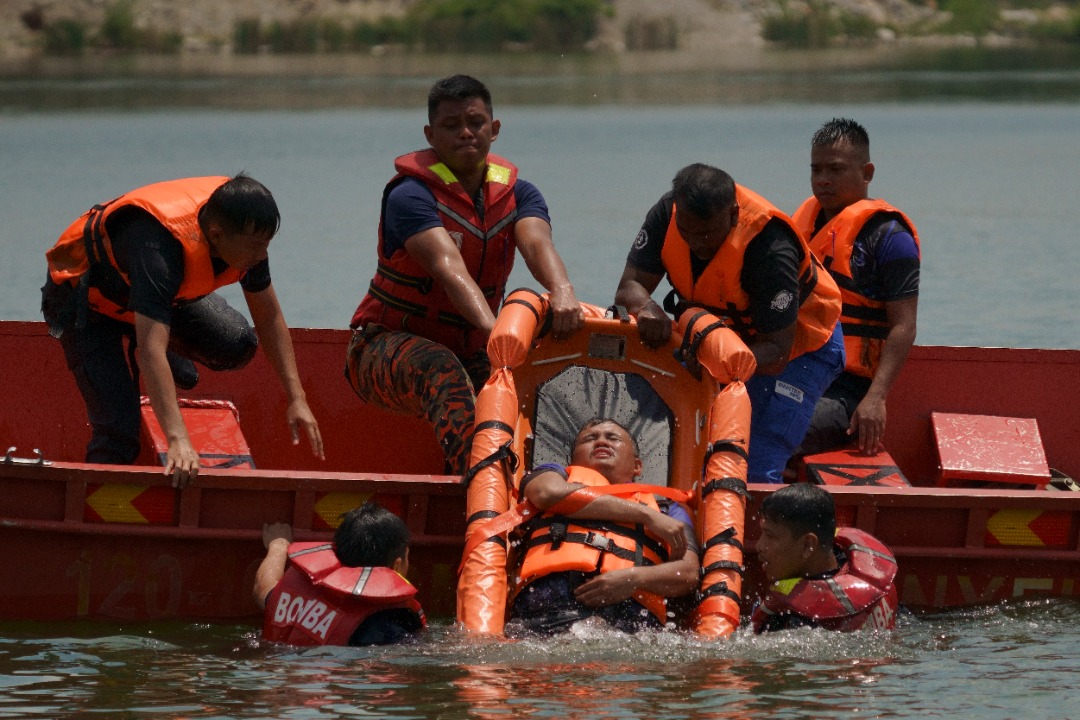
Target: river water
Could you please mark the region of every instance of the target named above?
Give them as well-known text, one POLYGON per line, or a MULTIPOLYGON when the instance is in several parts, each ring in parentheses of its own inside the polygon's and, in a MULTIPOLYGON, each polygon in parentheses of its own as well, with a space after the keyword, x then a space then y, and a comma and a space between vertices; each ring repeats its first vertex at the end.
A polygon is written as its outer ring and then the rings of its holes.
MULTIPOLYGON (((0 718, 338 718, 361 717, 770 718, 871 717, 1072 718, 1080 714, 1073 684, 1080 679, 1080 604, 1069 601, 1033 601, 1009 606, 903 619, 896 634, 838 636, 806 630, 759 639, 742 630, 730 642, 710 643, 675 635, 629 637, 591 629, 552 642, 469 643, 441 618, 422 644, 380 650, 328 649, 300 652, 261 645, 249 626, 0 623, 0 718)), ((645 210, 666 190, 676 169, 696 160, 715 164, 791 212, 808 193, 809 138, 821 123, 838 114, 854 117, 869 129, 877 174, 870 190, 905 210, 920 228, 924 251, 918 343, 1080 348, 1075 302, 1080 258, 1074 235, 1080 161, 1080 96, 1076 70, 1064 71, 1065 93, 1031 92, 1063 76, 1013 71, 957 77, 920 71, 858 74, 810 99, 773 78, 755 92, 753 76, 726 85, 715 77, 661 76, 637 82, 632 99, 612 79, 558 80, 562 94, 532 92, 550 79, 498 79, 495 103, 504 127, 495 147, 542 189, 551 207, 556 242, 582 300, 607 305, 645 210), (658 90, 666 80, 683 87, 677 103, 658 90), (970 92, 971 82, 995 84, 1001 92, 970 92)), ((291 325, 344 328, 373 271, 379 197, 395 155, 422 146, 424 77, 364 81, 243 81, 0 80, 0 319, 37 319, 45 251, 67 224, 93 204, 139 185, 167 178, 246 171, 270 186, 283 210, 282 230, 270 248, 274 282, 291 325)), ((532 284, 519 267, 516 284, 532 284)))

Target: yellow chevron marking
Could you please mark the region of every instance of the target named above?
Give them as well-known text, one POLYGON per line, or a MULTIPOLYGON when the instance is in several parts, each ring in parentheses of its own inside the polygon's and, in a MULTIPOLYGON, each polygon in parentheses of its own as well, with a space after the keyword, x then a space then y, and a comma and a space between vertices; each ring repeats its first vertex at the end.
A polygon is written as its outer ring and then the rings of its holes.
POLYGON ((1010 509, 1003 509, 990 516, 987 521, 987 531, 995 537, 1002 545, 1015 546, 1044 546, 1044 542, 1030 529, 1030 523, 1038 517, 1042 511, 1036 510, 1010 509))
POLYGON ((149 521, 132 505, 132 501, 148 488, 144 486, 115 484, 106 484, 87 497, 86 502, 98 515, 108 522, 145 524, 149 521))
POLYGON ((315 505, 315 512, 327 525, 333 528, 337 528, 341 520, 341 515, 361 505, 371 497, 372 493, 356 493, 330 492, 317 501, 315 505))

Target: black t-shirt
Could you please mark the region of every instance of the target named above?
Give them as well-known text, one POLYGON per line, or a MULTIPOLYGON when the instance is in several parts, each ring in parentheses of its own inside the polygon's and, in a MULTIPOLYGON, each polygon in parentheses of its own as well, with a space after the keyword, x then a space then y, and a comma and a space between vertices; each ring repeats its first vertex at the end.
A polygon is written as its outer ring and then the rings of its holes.
MULTIPOLYGON (((142 208, 130 207, 117 210, 106 220, 106 230, 112 241, 113 254, 120 269, 127 273, 130 284, 127 301, 127 309, 165 324, 171 324, 173 306, 184 277, 184 254, 182 245, 156 218, 142 208)), ((271 282, 268 260, 264 260, 247 271, 239 281, 245 291, 258 292, 267 288, 271 282)), ((218 276, 229 268, 221 258, 212 257, 214 273, 218 276)))
MULTIPOLYGON (((740 280, 740 284, 749 297, 749 312, 756 330, 762 333, 775 332, 796 323, 799 307, 799 269, 804 256, 797 234, 788 224, 779 219, 773 219, 747 244, 740 280)), ((627 258, 627 263, 638 270, 657 275, 667 274, 660 254, 671 219, 674 199, 672 192, 668 192, 650 209, 627 258)), ((708 264, 691 253, 691 272, 696 281, 708 264)))

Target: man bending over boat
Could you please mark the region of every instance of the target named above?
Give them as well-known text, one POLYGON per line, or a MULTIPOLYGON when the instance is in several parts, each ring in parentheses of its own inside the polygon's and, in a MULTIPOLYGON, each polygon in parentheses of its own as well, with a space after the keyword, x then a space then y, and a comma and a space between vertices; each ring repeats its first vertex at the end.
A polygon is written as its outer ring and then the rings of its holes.
POLYGON ((500 131, 500 121, 493 118, 490 92, 479 80, 461 74, 436 81, 429 94, 425 137, 430 148, 396 158, 396 174, 384 190, 379 230, 377 271, 350 324, 354 332, 347 351, 345 375, 361 400, 399 413, 428 419, 445 454, 447 473, 462 474, 466 469, 474 421, 475 391, 486 382, 491 370, 485 347, 518 249, 537 281, 550 292, 552 331, 559 338, 581 327, 583 314, 562 262, 553 245, 547 205, 536 186, 518 178, 515 165, 489 152, 500 131))
POLYGON ((811 152, 811 184, 813 192, 792 217, 800 231, 809 239, 810 248, 838 283, 843 303, 842 324, 846 350, 846 370, 831 384, 817 404, 809 429, 797 455, 813 454, 845 445, 853 435, 864 453, 873 454, 882 448, 886 422, 886 398, 915 340, 920 270, 920 245, 915 226, 906 215, 883 200, 868 198, 868 188, 876 170, 870 159, 867 130, 851 119, 834 119, 824 124, 813 136, 811 152))
POLYGON ((756 633, 807 626, 846 631, 862 629, 893 629, 898 605, 897 593, 894 583, 897 570, 896 561, 887 547, 865 532, 851 528, 836 528, 834 502, 831 494, 819 486, 805 483, 784 486, 766 497, 760 511, 761 534, 755 549, 770 584, 768 592, 753 612, 752 623, 756 633))
POLYGON ((140 453, 140 374, 156 417, 169 441, 164 473, 171 476, 173 487, 183 487, 197 475, 201 459, 192 445, 178 405, 177 388, 191 389, 199 378, 192 359, 216 370, 244 367, 261 344, 288 397, 287 419, 295 445, 303 428, 316 457, 324 457, 321 435, 299 379, 289 331, 271 281, 267 249, 281 222, 277 204, 267 187, 242 173, 234 177, 202 177, 168 181, 142 187, 93 208, 73 223, 47 253, 49 275, 43 288, 42 310, 52 335, 58 338, 87 408, 92 434, 86 453, 87 463, 132 464, 140 453), (255 327, 213 291, 236 281, 241 285, 255 327))
POLYGON ((582 505, 590 494, 589 488, 632 483, 643 467, 635 441, 624 427, 610 419, 594 419, 585 424, 573 442, 570 467, 548 464, 535 469, 521 480, 520 494, 544 514, 525 522, 515 543, 518 561, 509 571, 513 595, 507 633, 533 632, 547 634, 564 630, 576 622, 595 615, 623 631, 665 627, 669 621, 666 599, 690 595, 699 586, 699 556, 691 518, 683 506, 668 500, 657 501, 647 485, 630 499, 601 494, 582 505))
POLYGON ((703 164, 693 164, 677 172, 670 190, 650 210, 628 256, 614 301, 636 316, 641 340, 651 347, 659 347, 669 339, 673 326, 668 311, 680 316, 687 308, 700 307, 723 319, 742 338, 757 360, 756 374, 745 383, 752 405, 748 482, 781 483, 787 462, 803 438, 818 399, 844 367, 843 339, 837 320, 840 314, 840 295, 835 282, 821 267, 786 215, 760 196, 734 182, 725 171, 703 164), (652 299, 652 293, 666 274, 673 287, 662 306, 652 299))
POLYGON ((407 581, 409 532, 404 522, 388 510, 370 501, 345 514, 335 533, 333 543, 293 543, 290 525, 282 522, 264 526, 263 538, 267 553, 257 571, 253 593, 257 605, 264 610, 263 638, 295 645, 382 645, 405 641, 426 626, 425 614, 415 598, 416 588, 407 581))

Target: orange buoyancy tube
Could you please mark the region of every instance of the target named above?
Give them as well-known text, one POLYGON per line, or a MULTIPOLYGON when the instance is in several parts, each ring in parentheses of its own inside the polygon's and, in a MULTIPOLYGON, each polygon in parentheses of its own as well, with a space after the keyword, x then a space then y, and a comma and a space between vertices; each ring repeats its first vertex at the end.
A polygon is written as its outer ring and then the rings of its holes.
MULTIPOLYGON (((521 435, 529 430, 528 420, 521 416, 521 404, 512 371, 524 365, 546 325, 548 306, 545 298, 529 290, 512 292, 499 315, 487 347, 495 371, 479 395, 467 495, 467 514, 469 521, 457 592, 458 621, 469 631, 492 634, 503 633, 508 596, 506 530, 514 525, 510 504, 525 468, 514 467, 513 447, 521 447, 521 435)), ((701 364, 718 384, 728 386, 719 396, 710 395, 702 409, 709 408, 709 455, 705 455, 704 476, 699 475, 701 465, 675 465, 671 488, 655 487, 652 492, 663 494, 691 484, 687 474, 700 477, 695 527, 705 546, 706 571, 701 589, 706 595, 695 617, 697 630, 708 637, 722 637, 737 628, 741 587, 742 540, 745 508, 746 452, 749 434, 749 404, 742 382, 756 371, 755 358, 744 342, 715 316, 694 308, 681 318, 678 328, 685 338, 679 355, 701 364)), ((662 383, 687 384, 692 393, 669 395, 668 405, 679 412, 679 398, 698 397, 698 381, 682 373, 668 351, 666 362, 643 354, 640 360, 631 357, 628 345, 626 362, 662 383)), ((580 349, 592 343, 588 331, 567 346, 567 354, 543 360, 544 368, 557 358, 570 362, 584 354, 580 349)), ((682 408, 677 427, 680 433, 697 433, 694 404, 682 408)), ((603 309, 583 303, 586 322, 603 321, 603 309)), ((697 444, 693 436, 678 435, 675 442, 684 449, 697 444)), ((608 488, 591 488, 580 491, 584 496, 608 488)))
MULTIPOLYGON (((68 282, 75 285, 94 267, 100 268, 100 272, 110 274, 125 285, 129 285, 127 277, 116 262, 105 222, 113 212, 126 207, 139 207, 151 214, 179 241, 183 249, 184 275, 175 300, 193 300, 206 295, 221 287, 239 281, 242 271, 231 268, 215 276, 211 259, 211 248, 198 223, 198 212, 213 192, 230 178, 213 176, 164 181, 135 189, 111 201, 96 205, 67 228, 52 248, 46 253, 51 280, 57 284, 68 282)), ((87 297, 90 309, 125 322, 134 322, 134 314, 125 307, 123 298, 107 296, 99 287, 89 284, 87 297)))
POLYGON ((700 587, 701 600, 693 618, 694 630, 707 637, 718 638, 731 634, 739 625, 743 571, 745 508, 751 407, 744 381, 753 375, 756 365, 753 354, 731 329, 725 327, 718 318, 697 308, 690 308, 679 318, 678 325, 684 335, 683 352, 693 351, 697 361, 724 387, 715 398, 709 413, 709 445, 697 497, 697 524, 701 546, 702 576, 700 587))
MULTIPOLYGON (((518 397, 512 370, 524 361, 548 314, 548 300, 531 290, 516 290, 508 296, 489 338, 488 350, 493 372, 477 396, 476 413, 477 421, 470 454, 470 468, 463 480, 467 485, 467 547, 471 547, 472 536, 483 531, 484 520, 502 515, 510 507, 510 494, 520 476, 517 459, 511 448, 519 414, 518 397)), ((501 634, 504 628, 508 593, 507 576, 507 542, 504 532, 477 542, 474 548, 463 556, 457 591, 457 619, 468 631, 488 634, 501 634)))

